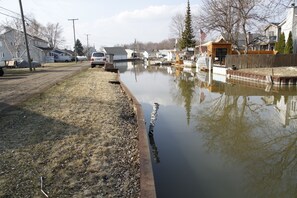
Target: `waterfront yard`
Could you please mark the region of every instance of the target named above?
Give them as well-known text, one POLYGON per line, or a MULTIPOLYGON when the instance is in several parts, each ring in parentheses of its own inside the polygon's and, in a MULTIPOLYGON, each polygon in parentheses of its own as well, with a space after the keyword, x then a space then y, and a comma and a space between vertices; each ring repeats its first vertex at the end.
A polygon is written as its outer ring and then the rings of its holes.
MULTIPOLYGON (((35 97, 21 104, 2 109, 0 123, 1 127, 0 138, 0 197, 44 197, 44 193, 51 197, 140 197, 140 176, 137 127, 133 109, 127 97, 122 91, 119 85, 107 82, 116 79, 116 74, 106 72, 98 68, 89 69, 63 82, 59 82, 46 92, 35 93, 35 97)), ((33 84, 43 80, 36 78, 33 84)))

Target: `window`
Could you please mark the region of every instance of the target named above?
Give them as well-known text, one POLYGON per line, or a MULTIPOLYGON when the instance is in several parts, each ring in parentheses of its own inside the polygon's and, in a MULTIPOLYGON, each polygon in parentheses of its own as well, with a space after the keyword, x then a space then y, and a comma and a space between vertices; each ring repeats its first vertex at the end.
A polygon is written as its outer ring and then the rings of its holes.
POLYGON ((96 52, 98 53, 93 53, 93 57, 104 57, 104 53, 96 52))
POLYGON ((274 31, 269 31, 268 34, 269 37, 275 36, 274 31))

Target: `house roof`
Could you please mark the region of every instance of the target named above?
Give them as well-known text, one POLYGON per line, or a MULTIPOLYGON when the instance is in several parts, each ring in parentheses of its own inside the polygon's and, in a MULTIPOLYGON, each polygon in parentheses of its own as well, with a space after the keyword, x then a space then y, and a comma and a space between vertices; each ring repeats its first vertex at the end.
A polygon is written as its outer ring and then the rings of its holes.
POLYGON ((274 22, 270 23, 270 24, 266 26, 264 30, 267 30, 270 26, 274 26, 278 27, 280 24, 281 23, 277 23, 274 22))
MULTIPOLYGON (((5 34, 6 34, 11 31, 19 32, 23 33, 23 31, 18 30, 8 26, 6 26, 0 31, 0 35, 5 34)), ((41 42, 48 43, 47 41, 43 39, 36 36, 33 36, 27 33, 27 37, 28 36, 36 40, 43 41, 41 42)))
POLYGON ((107 54, 120 55, 127 55, 127 53, 124 47, 104 47, 104 49, 107 54))
POLYGON ((46 47, 34 46, 42 50, 47 51, 47 50, 50 51, 54 49, 51 47, 46 47))
POLYGON ((55 48, 55 49, 52 50, 52 53, 58 54, 62 54, 65 53, 71 56, 73 55, 73 52, 70 50, 66 50, 68 49, 63 50, 55 48))
POLYGON ((73 56, 74 55, 74 51, 66 49, 63 50, 63 51, 73 56))
POLYGON ((280 27, 284 25, 286 23, 287 19, 284 19, 279 25, 280 27))
POLYGON ((5 34, 13 30, 11 27, 5 26, 1 28, 0 32, 1 36, 3 34, 5 34))

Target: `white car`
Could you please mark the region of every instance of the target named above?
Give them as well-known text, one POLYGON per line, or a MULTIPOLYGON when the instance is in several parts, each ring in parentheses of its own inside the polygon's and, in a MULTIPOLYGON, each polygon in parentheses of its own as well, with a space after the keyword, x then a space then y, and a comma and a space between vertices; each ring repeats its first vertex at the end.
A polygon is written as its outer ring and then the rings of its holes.
POLYGON ((97 65, 105 65, 107 59, 106 58, 106 54, 102 52, 93 52, 91 56, 91 66, 92 68, 96 66, 97 65))
POLYGON ((54 58, 54 62, 71 62, 73 58, 73 57, 66 55, 56 55, 54 58))
POLYGON ((86 61, 87 59, 87 57, 85 56, 77 56, 77 60, 80 61, 86 61))

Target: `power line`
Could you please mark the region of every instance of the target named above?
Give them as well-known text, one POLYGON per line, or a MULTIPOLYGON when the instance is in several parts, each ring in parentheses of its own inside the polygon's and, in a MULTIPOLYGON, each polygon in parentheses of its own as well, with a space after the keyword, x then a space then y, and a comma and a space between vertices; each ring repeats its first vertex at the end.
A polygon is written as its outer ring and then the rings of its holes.
MULTIPOLYGON (((0 8, 7 11, 17 15, 20 17, 21 17, 21 14, 18 13, 8 9, 4 7, 0 6, 0 8)), ((21 20, 21 18, 16 17, 6 14, 2 12, 0 12, 2 14, 9 17, 21 20)), ((25 19, 30 22, 33 23, 34 23, 32 20, 25 16, 24 15, 24 19, 25 19)))
POLYGON ((18 13, 8 9, 1 6, 0 7, 0 8, 10 12, 14 14, 16 14, 20 16, 22 16, 18 13))
POLYGON ((2 12, 0 12, 0 14, 4 15, 8 17, 14 18, 20 20, 22 19, 17 17, 16 17, 6 14, 2 12))
MULTIPOLYGON (((13 16, 9 14, 5 13, 4 13, 0 11, 0 15, 1 14, 8 17, 22 21, 20 20, 22 20, 21 16, 22 15, 18 13, 8 9, 1 6, 0 5, 0 9, 3 9, 4 10, 12 13, 19 16, 20 17, 13 16)), ((36 23, 27 17, 25 15, 24 18, 25 22, 29 27, 30 25, 30 23, 27 22, 31 22, 31 25, 32 24, 36 23)), ((39 32, 40 30, 35 27, 33 27, 33 31, 34 30, 39 32)))

